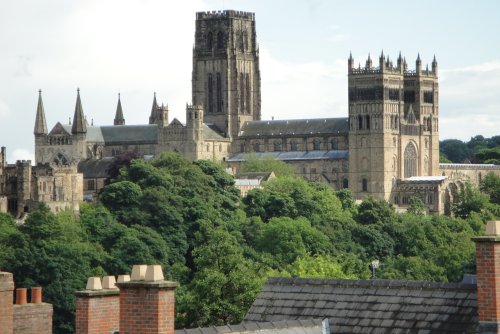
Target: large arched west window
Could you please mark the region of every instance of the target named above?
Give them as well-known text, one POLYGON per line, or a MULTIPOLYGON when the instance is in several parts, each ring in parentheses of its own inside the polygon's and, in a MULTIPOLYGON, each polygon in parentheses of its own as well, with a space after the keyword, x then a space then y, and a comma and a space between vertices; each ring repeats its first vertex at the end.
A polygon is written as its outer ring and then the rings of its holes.
POLYGON ((407 178, 414 176, 417 176, 418 167, 417 164, 417 151, 413 143, 409 143, 406 147, 404 153, 404 177, 407 178))

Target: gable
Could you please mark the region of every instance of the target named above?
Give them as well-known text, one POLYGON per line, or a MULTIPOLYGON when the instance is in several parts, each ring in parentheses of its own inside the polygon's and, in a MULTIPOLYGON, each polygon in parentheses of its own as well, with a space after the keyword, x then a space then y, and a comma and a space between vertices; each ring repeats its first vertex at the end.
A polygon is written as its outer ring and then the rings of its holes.
POLYGON ((61 135, 67 136, 71 135, 71 133, 67 131, 63 125, 59 122, 57 122, 55 126, 52 129, 49 134, 50 136, 61 135))

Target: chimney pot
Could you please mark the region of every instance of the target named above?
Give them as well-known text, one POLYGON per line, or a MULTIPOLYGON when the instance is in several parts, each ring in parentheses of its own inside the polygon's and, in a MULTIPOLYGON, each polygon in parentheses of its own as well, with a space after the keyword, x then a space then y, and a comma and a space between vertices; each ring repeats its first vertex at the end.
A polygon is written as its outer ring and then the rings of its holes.
POLYGON ((133 265, 131 276, 131 280, 134 281, 144 281, 146 273, 147 267, 147 265, 133 265))
POLYGON ((102 280, 102 288, 105 289, 116 289, 116 280, 115 276, 104 276, 102 280))
POLYGON ((500 235, 500 221, 489 221, 487 222, 486 231, 485 235, 491 235, 495 236, 500 235))
POLYGON ((160 281, 164 280, 164 276, 162 270, 161 265, 148 265, 147 268, 145 277, 145 281, 160 281))
POLYGON ((100 277, 89 277, 87 282, 86 289, 87 290, 101 290, 102 288, 101 280, 100 277))
POLYGON ((31 303, 36 304, 41 304, 42 302, 42 288, 40 287, 32 287, 31 290, 31 303))
POLYGON ((119 275, 118 278, 117 282, 119 283, 128 282, 130 281, 130 275, 126 274, 122 275, 119 275))
POLYGON ((21 305, 26 304, 27 302, 27 289, 25 288, 17 288, 16 291, 16 304, 21 305))

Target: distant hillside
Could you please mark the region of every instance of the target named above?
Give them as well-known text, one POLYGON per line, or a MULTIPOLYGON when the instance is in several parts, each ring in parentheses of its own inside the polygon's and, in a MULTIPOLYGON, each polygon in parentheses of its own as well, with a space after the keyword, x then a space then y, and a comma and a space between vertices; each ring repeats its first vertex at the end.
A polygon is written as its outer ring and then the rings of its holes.
POLYGON ((484 163, 500 165, 500 136, 494 136, 490 138, 486 138, 478 134, 477 136, 473 137, 467 142, 455 139, 449 139, 440 141, 440 146, 441 162, 447 162, 460 163, 464 162, 471 163, 484 163))

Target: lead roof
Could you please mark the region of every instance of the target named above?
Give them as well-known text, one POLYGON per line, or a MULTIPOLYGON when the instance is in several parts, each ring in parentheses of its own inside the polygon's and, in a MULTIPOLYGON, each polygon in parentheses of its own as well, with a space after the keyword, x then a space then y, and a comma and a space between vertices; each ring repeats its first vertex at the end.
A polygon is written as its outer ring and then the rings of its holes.
POLYGON ((342 118, 312 119, 280 120, 258 121, 248 121, 244 123, 238 136, 242 138, 248 137, 269 136, 292 135, 306 135, 341 134, 343 135, 348 133, 348 118, 342 118))

